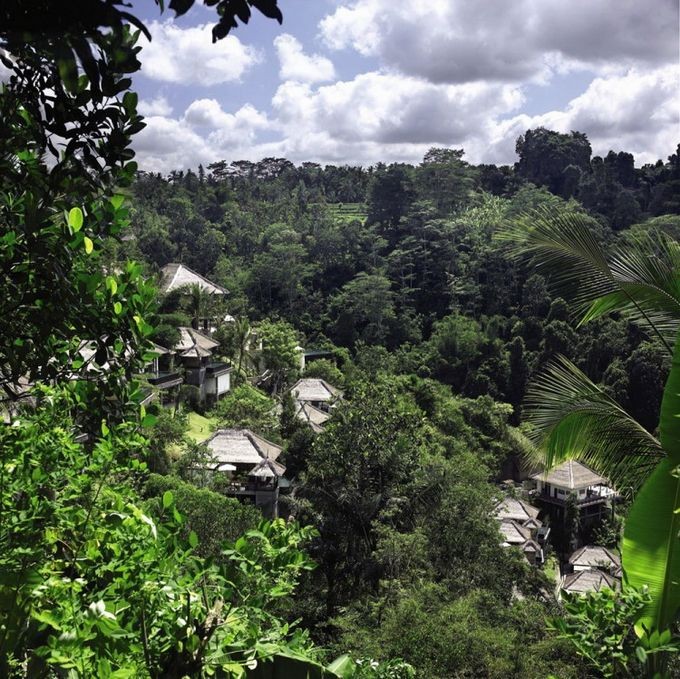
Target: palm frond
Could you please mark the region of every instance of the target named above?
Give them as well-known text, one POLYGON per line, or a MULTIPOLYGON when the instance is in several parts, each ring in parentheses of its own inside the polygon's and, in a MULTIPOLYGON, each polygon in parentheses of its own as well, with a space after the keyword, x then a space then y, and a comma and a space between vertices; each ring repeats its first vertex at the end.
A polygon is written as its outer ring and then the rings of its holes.
POLYGON ((556 357, 530 385, 525 402, 526 421, 532 426, 528 437, 537 449, 531 457, 549 468, 569 459, 577 459, 587 464, 611 481, 620 491, 637 489, 665 454, 658 440, 631 417, 627 412, 565 357, 556 357))
POLYGON ((545 274, 552 288, 571 302, 582 323, 614 311, 621 313, 650 332, 660 336, 670 353, 680 325, 680 246, 674 239, 660 231, 641 235, 623 245, 613 246, 606 255, 595 235, 599 225, 590 217, 580 213, 555 214, 540 209, 526 213, 518 223, 507 228, 502 237, 514 244, 515 255, 531 256, 539 270, 545 274))

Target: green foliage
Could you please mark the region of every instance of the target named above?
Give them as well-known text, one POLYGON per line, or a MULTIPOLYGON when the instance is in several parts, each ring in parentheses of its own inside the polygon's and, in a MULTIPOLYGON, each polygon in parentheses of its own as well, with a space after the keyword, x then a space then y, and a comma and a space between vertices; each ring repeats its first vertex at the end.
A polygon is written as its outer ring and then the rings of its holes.
POLYGON ((626 676, 637 677, 647 673, 650 658, 662 653, 677 653, 680 649, 680 643, 670 632, 636 635, 634 627, 643 609, 650 604, 651 598, 645 589, 641 590, 627 587, 621 592, 605 589, 580 595, 565 594, 564 615, 551 621, 552 628, 562 637, 570 641, 601 677, 626 676))
POLYGON ((304 373, 304 377, 316 378, 320 378, 339 388, 343 388, 344 384, 344 375, 334 362, 328 359, 318 359, 307 363, 304 373))
MULTIPOLYGON (((577 302, 586 311, 583 322, 614 312, 623 313, 657 335, 670 352, 669 340, 675 341, 673 360, 661 404, 658 441, 568 361, 562 360, 543 375, 534 393, 533 419, 548 465, 557 459, 573 456, 591 460, 593 465, 622 485, 629 479, 636 488, 643 481, 629 510, 624 530, 622 564, 630 587, 648 589, 650 595, 635 622, 638 635, 663 633, 676 620, 680 601, 680 538, 677 465, 680 448, 680 427, 678 423, 680 383, 680 344, 676 337, 680 306, 678 243, 665 236, 655 240, 649 237, 615 249, 606 256, 582 219, 542 219, 528 238, 525 248, 540 257, 544 264, 551 264, 560 283, 568 287, 577 286, 577 302)), ((664 653, 650 662, 650 675, 665 661, 664 653)))
POLYGON ((270 435, 275 433, 278 427, 274 401, 261 391, 251 385, 244 383, 231 390, 217 403, 211 412, 212 417, 218 421, 220 427, 233 428, 248 428, 263 435, 270 435))
POLYGON ((266 370, 270 371, 272 376, 271 382, 276 393, 286 385, 291 385, 299 373, 300 365, 299 353, 297 349, 298 343, 296 330, 286 321, 264 321, 258 325, 258 334, 262 341, 262 357, 266 370))
MULTIPOLYGON (((29 676, 45 676, 51 671, 69 671, 81 676, 107 676, 115 672, 173 677, 209 670, 240 677, 251 661, 289 650, 303 654, 310 646, 304 634, 293 631, 266 612, 272 601, 290 594, 299 574, 312 566, 297 548, 312 537, 314 531, 279 522, 264 523, 221 551, 220 565, 204 562, 192 552, 199 543, 196 532, 189 530, 186 544, 180 536, 184 520, 177 507, 176 492, 200 530, 200 514, 208 509, 180 482, 165 490, 154 521, 139 505, 129 482, 145 467, 141 462, 128 466, 130 453, 143 450, 143 440, 124 425, 108 429, 89 451, 74 441, 67 418, 68 396, 47 392, 43 409, 12 427, 0 428, 2 464, 0 543, 0 607, 0 654, 6 675, 12 665, 22 666, 29 676)), ((236 521, 251 521, 244 511, 231 516, 236 521)), ((160 493, 163 482, 155 481, 160 493)))
POLYGON ((226 541, 233 541, 248 530, 253 529, 261 519, 261 513, 253 506, 243 504, 233 498, 229 498, 207 489, 200 489, 175 477, 152 474, 146 482, 143 494, 148 498, 158 498, 149 503, 149 510, 153 517, 162 515, 163 509, 158 500, 168 491, 173 495, 175 505, 183 518, 182 534, 188 539, 192 531, 198 537, 197 554, 204 557, 220 558, 222 544, 226 541))

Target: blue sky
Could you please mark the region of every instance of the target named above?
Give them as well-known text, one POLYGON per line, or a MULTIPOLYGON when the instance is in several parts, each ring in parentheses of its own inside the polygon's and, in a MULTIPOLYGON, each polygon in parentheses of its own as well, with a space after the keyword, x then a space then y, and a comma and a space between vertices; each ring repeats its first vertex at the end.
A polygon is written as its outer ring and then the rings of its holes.
POLYGON ((134 79, 148 127, 134 141, 142 169, 165 172, 217 161, 282 156, 293 161, 369 165, 379 161, 419 162, 430 146, 463 147, 470 162, 513 163, 515 139, 527 129, 541 125, 564 132, 574 129, 587 133, 596 154, 612 149, 632 151, 638 164, 669 156, 679 141, 678 1, 674 0, 476 0, 278 0, 285 18, 282 26, 259 15, 214 46, 209 39, 214 10, 199 5, 176 21, 168 11, 161 17, 151 2, 136 0, 136 7, 152 32, 152 44, 143 39, 142 72, 134 79))

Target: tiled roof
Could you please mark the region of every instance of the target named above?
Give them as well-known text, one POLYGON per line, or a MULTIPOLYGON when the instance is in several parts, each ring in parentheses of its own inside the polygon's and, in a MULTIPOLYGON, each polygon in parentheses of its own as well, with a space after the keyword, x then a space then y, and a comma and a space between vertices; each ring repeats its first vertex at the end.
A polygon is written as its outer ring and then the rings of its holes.
POLYGON ((300 420, 309 424, 315 432, 319 433, 323 428, 323 426, 330 417, 330 414, 323 411, 313 406, 307 402, 300 402, 296 412, 296 415, 300 420))
POLYGON ((519 522, 511 520, 505 520, 500 522, 499 527, 505 543, 512 545, 520 545, 532 538, 531 537, 531 531, 527 528, 523 527, 519 522))
POLYGON ((214 460, 231 464, 258 465, 264 460, 275 461, 282 452, 282 448, 274 444, 246 429, 220 429, 202 443, 211 451, 214 460))
POLYGON ((219 346, 219 343, 200 332, 190 327, 179 327, 180 338, 174 349, 181 353, 192 349, 196 346, 203 350, 209 353, 201 355, 207 355, 214 349, 219 346))

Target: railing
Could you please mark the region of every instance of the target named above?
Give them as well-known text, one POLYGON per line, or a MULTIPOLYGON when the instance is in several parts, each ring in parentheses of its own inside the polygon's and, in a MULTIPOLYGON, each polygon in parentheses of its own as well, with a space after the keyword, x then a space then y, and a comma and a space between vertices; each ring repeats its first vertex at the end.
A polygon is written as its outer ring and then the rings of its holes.
POLYGON ((174 386, 182 382, 182 375, 178 372, 162 372, 158 372, 146 373, 147 380, 150 384, 159 388, 167 388, 171 386, 174 386))
POLYGON ((562 504, 567 504, 571 499, 575 500, 577 505, 606 501, 611 494, 596 488, 589 488, 586 492, 586 496, 581 496, 573 492, 555 496, 552 488, 549 490, 544 488, 538 495, 539 498, 552 502, 562 504))

